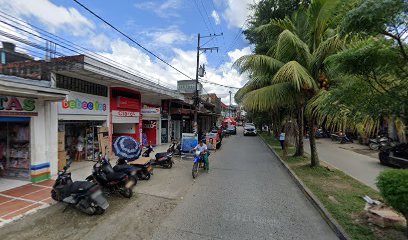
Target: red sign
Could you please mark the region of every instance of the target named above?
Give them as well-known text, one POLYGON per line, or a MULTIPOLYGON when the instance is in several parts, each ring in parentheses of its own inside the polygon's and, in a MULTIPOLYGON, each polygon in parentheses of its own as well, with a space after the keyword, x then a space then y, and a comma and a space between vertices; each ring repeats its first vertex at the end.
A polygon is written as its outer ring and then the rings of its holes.
POLYGON ((155 121, 143 121, 143 128, 153 128, 155 129, 157 125, 157 122, 155 121))
POLYGON ((117 96, 117 106, 118 108, 135 109, 139 109, 139 103, 138 99, 135 99, 123 97, 119 96, 118 98, 117 96))

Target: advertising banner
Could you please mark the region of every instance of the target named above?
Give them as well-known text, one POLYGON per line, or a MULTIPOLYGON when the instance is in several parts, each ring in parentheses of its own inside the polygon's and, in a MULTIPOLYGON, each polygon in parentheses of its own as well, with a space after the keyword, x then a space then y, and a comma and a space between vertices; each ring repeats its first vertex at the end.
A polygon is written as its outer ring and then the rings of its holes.
POLYGON ((190 152, 192 149, 198 145, 198 135, 194 133, 182 133, 181 147, 181 151, 185 153, 188 152, 190 152))
POLYGON ((140 118, 140 114, 139 112, 125 111, 121 111, 113 110, 112 113, 112 123, 139 123, 140 118))
POLYGON ((58 103, 58 114, 83 115, 108 115, 109 110, 108 99, 107 97, 98 96, 81 93, 74 92, 70 92, 66 99, 58 103))

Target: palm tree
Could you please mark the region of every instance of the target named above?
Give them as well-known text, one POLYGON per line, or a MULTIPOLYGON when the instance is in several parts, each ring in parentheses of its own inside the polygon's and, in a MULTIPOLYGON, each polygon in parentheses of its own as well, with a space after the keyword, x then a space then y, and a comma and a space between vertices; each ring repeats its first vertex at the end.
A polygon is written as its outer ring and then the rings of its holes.
MULTIPOLYGON (((294 110, 297 114, 298 132, 297 154, 303 154, 303 122, 305 108, 309 100, 323 90, 319 89, 317 83, 320 76, 325 73, 324 60, 341 49, 344 41, 336 31, 336 20, 340 14, 337 10, 346 1, 334 0, 313 0, 309 7, 300 9, 291 18, 287 17, 282 20, 272 20, 269 24, 258 27, 259 34, 265 34, 271 47, 266 54, 254 54, 243 56, 235 62, 235 66, 243 73, 249 73, 250 80, 237 94, 237 100, 242 102, 245 108, 257 111, 272 111, 284 107, 294 110)), ((311 166, 319 166, 319 160, 316 147, 313 126, 315 122, 314 115, 309 113, 308 117, 311 155, 311 166)))

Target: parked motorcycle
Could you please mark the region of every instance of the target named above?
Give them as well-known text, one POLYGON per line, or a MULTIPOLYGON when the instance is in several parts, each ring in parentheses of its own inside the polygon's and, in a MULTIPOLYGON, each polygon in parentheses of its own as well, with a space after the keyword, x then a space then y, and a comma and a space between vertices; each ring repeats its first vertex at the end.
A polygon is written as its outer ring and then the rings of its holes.
POLYGON ((340 144, 351 143, 355 142, 351 139, 351 138, 347 136, 347 134, 342 135, 344 136, 340 136, 340 144))
MULTIPOLYGON (((156 153, 154 159, 151 159, 151 165, 154 166, 160 166, 164 168, 172 168, 174 162, 172 159, 173 154, 172 149, 175 149, 171 145, 167 151, 168 152, 164 152, 156 153)), ((152 146, 150 145, 148 145, 146 151, 141 155, 144 157, 150 157, 151 152, 154 152, 154 150, 152 146)))
POLYGON ((69 207, 70 206, 74 207, 87 214, 92 215, 96 215, 103 214, 109 205, 100 188, 97 184, 87 181, 77 181, 73 182, 71 177, 71 173, 67 171, 70 166, 71 162, 69 162, 59 173, 51 191, 51 197, 56 201, 67 203, 69 207))
POLYGON ((152 166, 150 157, 140 157, 139 159, 132 161, 127 162, 126 164, 129 164, 137 168, 137 175, 138 179, 145 180, 149 180, 153 174, 153 168, 152 166))
POLYGON ((377 138, 373 139, 369 139, 369 148, 373 150, 379 150, 379 149, 388 145, 392 142, 391 141, 388 137, 382 136, 378 136, 377 138))
POLYGON ((318 129, 315 133, 315 137, 318 138, 329 138, 330 136, 329 132, 326 131, 322 129, 318 129))
POLYGON ((121 172, 116 172, 112 167, 109 161, 106 157, 104 157, 96 162, 93 167, 92 174, 85 179, 88 181, 95 182, 102 186, 104 190, 110 193, 117 192, 123 196, 129 198, 133 195, 133 190, 132 188, 136 185, 137 179, 125 173, 121 172))

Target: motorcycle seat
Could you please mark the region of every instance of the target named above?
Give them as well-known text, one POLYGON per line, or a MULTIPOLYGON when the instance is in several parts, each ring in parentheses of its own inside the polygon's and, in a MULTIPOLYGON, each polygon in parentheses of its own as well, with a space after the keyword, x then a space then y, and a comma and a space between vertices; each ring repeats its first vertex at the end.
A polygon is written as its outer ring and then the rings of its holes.
POLYGON ((91 188, 95 185, 94 183, 87 181, 76 181, 72 183, 70 187, 70 191, 73 193, 79 193, 88 191, 91 188))
POLYGON ((136 170, 135 167, 132 166, 127 164, 123 164, 121 165, 117 165, 113 167, 113 168, 115 172, 130 171, 136 170))
POLYGON ((155 156, 156 159, 159 159, 163 157, 165 157, 169 154, 166 152, 159 152, 161 153, 156 153, 155 156))
POLYGON ((107 179, 111 181, 118 181, 122 179, 127 176, 127 174, 120 172, 115 172, 107 174, 107 179))

